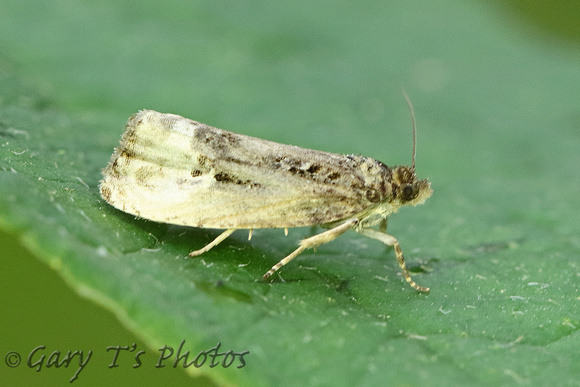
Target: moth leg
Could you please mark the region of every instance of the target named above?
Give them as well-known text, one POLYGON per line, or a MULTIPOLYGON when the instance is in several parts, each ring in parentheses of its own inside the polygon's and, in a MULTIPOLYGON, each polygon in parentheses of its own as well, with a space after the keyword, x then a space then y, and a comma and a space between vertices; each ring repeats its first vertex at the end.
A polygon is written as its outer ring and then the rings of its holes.
POLYGON ((326 243, 330 242, 351 228, 360 221, 357 219, 351 219, 340 225, 329 230, 301 241, 299 246, 296 250, 272 267, 268 272, 263 275, 264 280, 268 278, 278 270, 304 251, 309 248, 314 248, 326 243))
POLYGON ((189 257, 193 257, 198 256, 206 252, 220 243, 232 234, 237 229, 227 229, 221 234, 211 242, 201 249, 193 251, 189 253, 189 257))
POLYGON ((381 222, 379 226, 379 231, 382 233, 386 233, 387 229, 388 222, 388 218, 384 218, 381 222))
POLYGON ((419 285, 413 281, 406 267, 402 250, 397 240, 391 235, 374 230, 370 229, 361 229, 356 231, 368 237, 378 240, 382 242, 388 246, 393 246, 396 256, 399 265, 406 280, 412 288, 418 291, 427 293, 431 289, 419 285))

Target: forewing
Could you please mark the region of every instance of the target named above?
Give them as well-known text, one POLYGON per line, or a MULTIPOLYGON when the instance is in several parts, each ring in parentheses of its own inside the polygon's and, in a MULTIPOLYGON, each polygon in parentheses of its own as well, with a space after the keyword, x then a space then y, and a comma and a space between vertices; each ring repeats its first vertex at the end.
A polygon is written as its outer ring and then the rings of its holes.
POLYGON ((356 214, 372 205, 368 199, 360 163, 351 157, 275 143, 214 128, 179 116, 148 111, 142 111, 130 119, 120 147, 116 149, 107 168, 103 172, 104 178, 101 183, 101 195, 108 203, 121 210, 151 220, 188 226, 212 228, 278 228, 304 226, 333 222, 356 214))

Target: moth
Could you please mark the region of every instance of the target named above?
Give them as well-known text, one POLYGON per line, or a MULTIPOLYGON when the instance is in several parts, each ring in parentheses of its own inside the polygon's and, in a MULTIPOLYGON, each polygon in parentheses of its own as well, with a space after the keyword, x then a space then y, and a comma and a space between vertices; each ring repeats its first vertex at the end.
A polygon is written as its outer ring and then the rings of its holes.
POLYGON ((287 235, 288 228, 321 225, 329 230, 300 241, 298 248, 275 265, 262 277, 266 279, 304 251, 330 242, 349 229, 393 247, 403 276, 411 287, 421 292, 428 292, 429 288, 421 286, 413 281, 406 267, 402 250, 396 238, 386 233, 387 218, 401 207, 419 205, 432 195, 432 190, 427 180, 418 180, 415 173, 416 132, 412 106, 410 105, 413 125, 413 154, 411 166, 390 167, 374 159, 357 155, 344 155, 286 145, 223 130, 176 115, 147 110, 140 111, 129 119, 119 147, 114 152, 100 182, 100 196, 115 208, 142 218, 158 222, 202 228, 225 229, 218 237, 204 247, 189 254, 192 258, 208 251, 239 229, 253 230, 263 228, 284 228, 287 235), (370 228, 378 225, 378 230, 370 228))

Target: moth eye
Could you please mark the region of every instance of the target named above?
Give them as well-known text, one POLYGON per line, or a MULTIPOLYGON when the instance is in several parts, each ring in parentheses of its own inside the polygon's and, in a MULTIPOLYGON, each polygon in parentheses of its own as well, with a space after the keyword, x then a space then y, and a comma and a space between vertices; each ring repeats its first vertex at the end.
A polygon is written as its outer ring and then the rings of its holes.
POLYGON ((406 201, 412 200, 416 197, 418 192, 417 191, 411 184, 408 184, 403 187, 402 194, 402 199, 406 201))

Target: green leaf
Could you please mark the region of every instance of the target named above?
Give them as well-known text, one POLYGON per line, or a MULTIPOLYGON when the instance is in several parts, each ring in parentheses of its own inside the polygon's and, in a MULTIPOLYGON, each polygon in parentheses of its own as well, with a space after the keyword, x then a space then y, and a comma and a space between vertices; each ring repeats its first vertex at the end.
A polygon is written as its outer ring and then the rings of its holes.
MULTIPOLYGON (((6 2, 0 11, 7 23, 0 23, 0 223, 7 245, 1 261, 19 274, 6 279, 6 291, 27 280, 17 268, 27 260, 16 253, 24 247, 59 275, 48 280, 47 288, 59 286, 63 280, 77 294, 102 306, 138 337, 137 350, 119 359, 119 368, 109 370, 110 346, 132 344, 132 336, 86 334, 101 357, 79 374, 78 384, 99 376, 111 382, 119 375, 184 378, 173 366, 181 343, 190 363, 202 351, 222 352, 215 367, 202 355, 186 370, 199 382, 241 386, 326 385, 578 385, 580 307, 578 194, 580 187, 579 55, 574 40, 563 41, 518 20, 519 14, 493 5, 429 3, 242 2, 106 2, 83 4, 6 2), (209 243, 220 232, 153 223, 115 210, 99 198, 98 181, 129 115, 142 108, 175 113, 228 130, 325 151, 366 154, 392 166, 411 162, 410 118, 401 91, 402 84, 412 98, 418 121, 417 172, 432 181, 434 194, 424 206, 403 210, 389 220, 389 232, 399 239, 415 281, 432 289, 430 295, 416 293, 402 280, 392 250, 352 232, 293 261, 270 283, 260 280, 265 271, 294 249, 298 240, 321 230, 295 229, 286 238, 282 230, 257 230, 250 242, 241 230, 219 246, 194 260, 186 254, 209 243), (175 351, 162 368, 155 367, 166 345, 175 351), (138 349, 147 351, 142 368, 132 369, 138 349)), ((25 331, 12 322, 1 340, 2 357, 15 349, 23 355, 20 367, 1 366, 15 378, 31 377, 35 369, 26 365, 27 353, 52 335, 38 336, 35 343, 24 341, 25 331)), ((52 315, 23 314, 37 306, 23 289, 16 298, 6 297, 2 304, 8 315, 26 315, 23 321, 42 326, 70 311, 50 296, 43 303, 53 306, 52 315)), ((37 374, 68 381, 76 370, 45 367, 37 374)), ((66 352, 69 333, 59 333, 48 350, 66 352)), ((96 312, 92 327, 112 321, 96 312)), ((30 275, 47 270, 29 261, 30 275)), ((83 330, 81 319, 70 331, 83 330)))

